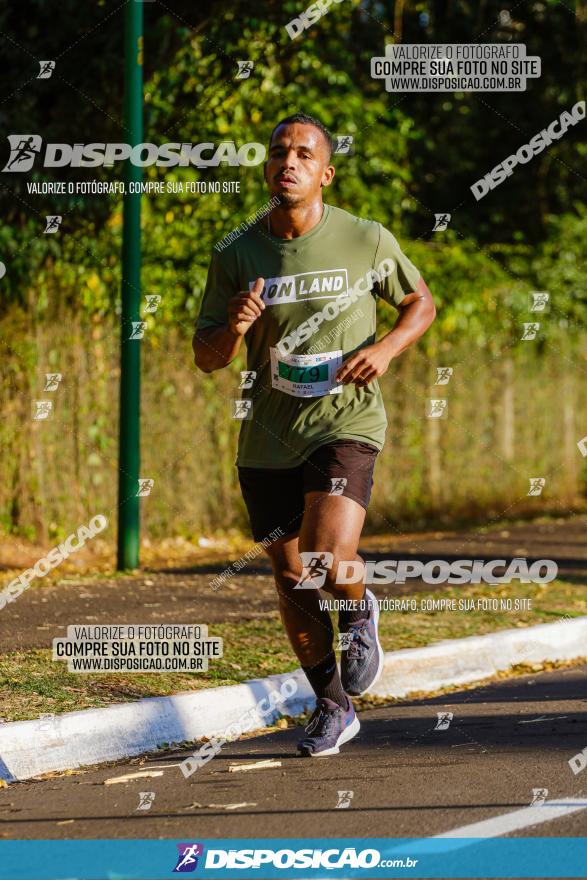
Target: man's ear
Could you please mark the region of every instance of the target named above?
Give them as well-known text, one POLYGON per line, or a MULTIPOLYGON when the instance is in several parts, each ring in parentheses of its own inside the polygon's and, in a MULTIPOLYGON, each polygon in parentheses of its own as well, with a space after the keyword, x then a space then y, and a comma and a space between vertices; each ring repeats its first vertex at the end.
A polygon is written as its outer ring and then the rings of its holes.
POLYGON ((335 166, 329 165, 324 171, 322 176, 321 183, 321 187, 329 186, 334 178, 335 174, 335 166))

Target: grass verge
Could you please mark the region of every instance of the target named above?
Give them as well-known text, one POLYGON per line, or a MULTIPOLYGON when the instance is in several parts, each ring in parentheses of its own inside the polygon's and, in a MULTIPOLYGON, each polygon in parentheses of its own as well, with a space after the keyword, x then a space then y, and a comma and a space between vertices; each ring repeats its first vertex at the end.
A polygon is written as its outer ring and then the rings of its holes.
MULTIPOLYGON (((209 625, 209 634, 224 638, 224 657, 211 662, 207 673, 109 674, 76 674, 68 672, 65 663, 52 661, 50 649, 33 650, 0 655, 0 717, 4 722, 38 717, 40 713, 59 713, 187 691, 240 683, 244 680, 292 670, 299 667, 290 649, 276 610, 274 615, 259 621, 221 623, 209 625)), ((514 627, 526 627, 587 614, 587 585, 558 580, 546 585, 530 584, 489 588, 484 584, 417 594, 417 603, 430 598, 475 600, 490 597, 532 600, 532 607, 521 611, 405 611, 381 612, 380 631, 385 650, 419 647, 443 640, 482 634, 514 627)))

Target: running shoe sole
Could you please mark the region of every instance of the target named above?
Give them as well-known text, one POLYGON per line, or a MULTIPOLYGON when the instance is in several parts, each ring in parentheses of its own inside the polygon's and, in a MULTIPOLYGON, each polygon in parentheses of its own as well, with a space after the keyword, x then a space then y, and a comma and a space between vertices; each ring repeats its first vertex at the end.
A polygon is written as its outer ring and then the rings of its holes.
POLYGON ((328 749, 317 752, 301 752, 302 756, 307 757, 320 758, 338 754, 340 750, 340 746, 349 741, 357 735, 360 729, 360 723, 358 717, 355 717, 351 724, 343 730, 338 739, 336 745, 328 749))

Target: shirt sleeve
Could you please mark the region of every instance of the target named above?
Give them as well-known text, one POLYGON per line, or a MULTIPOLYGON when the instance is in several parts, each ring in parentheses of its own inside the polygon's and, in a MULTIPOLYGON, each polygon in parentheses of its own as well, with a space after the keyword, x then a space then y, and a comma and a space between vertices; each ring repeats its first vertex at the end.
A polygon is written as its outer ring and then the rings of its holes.
POLYGON ((236 275, 225 263, 217 252, 214 252, 209 268, 206 284, 198 317, 195 324, 196 331, 223 326, 228 323, 228 302, 238 291, 238 285, 236 275))
POLYGON ((421 276, 420 272, 402 251, 396 238, 386 229, 379 224, 380 235, 374 262, 374 270, 385 259, 394 261, 394 270, 377 284, 376 291, 385 301, 396 306, 400 304, 406 295, 414 291, 421 276))

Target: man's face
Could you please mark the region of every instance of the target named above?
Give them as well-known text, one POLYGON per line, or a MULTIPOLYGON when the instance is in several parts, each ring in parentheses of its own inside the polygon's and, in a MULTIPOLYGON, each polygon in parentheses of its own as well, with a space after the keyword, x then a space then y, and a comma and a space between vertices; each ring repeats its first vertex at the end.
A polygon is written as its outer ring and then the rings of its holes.
POLYGON ((271 196, 280 196, 282 204, 293 207, 310 203, 320 197, 321 187, 329 185, 334 175, 334 167, 329 164, 329 151, 324 137, 319 129, 309 124, 294 123, 280 126, 274 132, 269 148, 268 157, 264 167, 265 176, 271 196))

